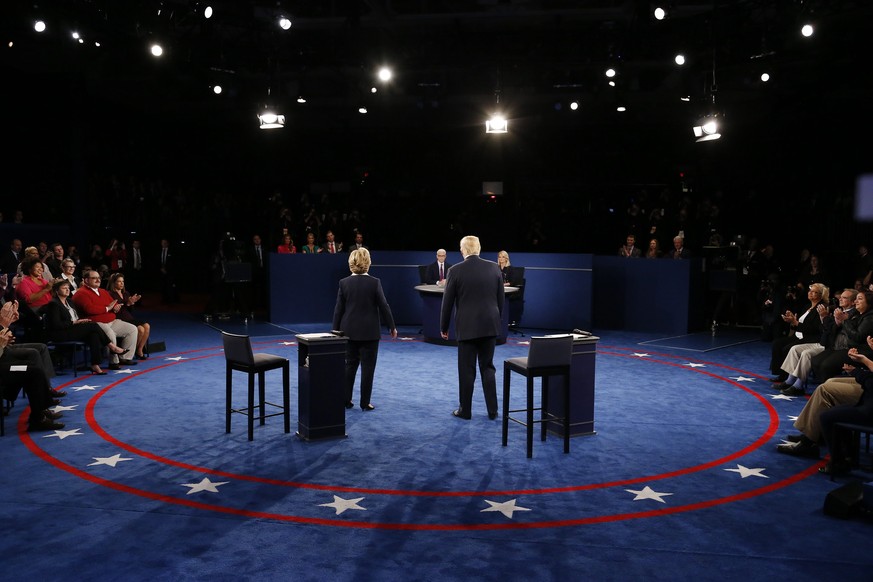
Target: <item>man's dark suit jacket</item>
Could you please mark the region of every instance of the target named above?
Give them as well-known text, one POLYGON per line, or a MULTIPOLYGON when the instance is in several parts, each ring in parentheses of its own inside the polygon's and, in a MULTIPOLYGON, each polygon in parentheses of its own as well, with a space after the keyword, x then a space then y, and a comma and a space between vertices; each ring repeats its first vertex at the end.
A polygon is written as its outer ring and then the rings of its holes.
MULTIPOLYGON (((429 265, 426 271, 425 280, 425 284, 436 284, 439 280, 439 268, 438 261, 435 261, 429 265)), ((444 278, 447 277, 448 269, 452 267, 452 265, 446 261, 443 266, 444 272, 444 278)))
POLYGON ((501 324, 501 316, 505 298, 502 274, 497 263, 482 259, 477 255, 470 255, 463 262, 453 266, 449 271, 441 308, 440 327, 441 332, 448 333, 452 311, 455 306, 455 332, 457 339, 462 341, 484 337, 500 336, 501 324))
POLYGON ((333 329, 342 331, 351 341, 368 341, 379 340, 381 336, 380 320, 390 330, 396 328, 392 313, 386 299, 379 279, 368 275, 350 275, 340 281, 333 319, 333 329))
MULTIPOLYGON (((17 259, 11 249, 8 249, 0 255, 0 272, 9 274, 9 284, 11 287, 11 278, 15 275, 20 259, 17 259)), ((23 256, 23 250, 18 256, 23 256)))

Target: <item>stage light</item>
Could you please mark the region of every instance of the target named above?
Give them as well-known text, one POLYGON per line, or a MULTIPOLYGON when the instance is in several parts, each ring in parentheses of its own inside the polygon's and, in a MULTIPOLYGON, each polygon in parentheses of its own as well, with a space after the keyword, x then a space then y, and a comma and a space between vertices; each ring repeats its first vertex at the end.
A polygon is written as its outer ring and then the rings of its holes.
POLYGON ((626 112, 627 108, 624 106, 617 106, 616 109, 617 112, 626 112))
POLYGON ((720 131, 721 122, 719 114, 710 114, 700 118, 692 128, 694 136, 697 138, 695 142, 702 142, 720 139, 721 135, 720 131))
POLYGON ((358 112, 363 115, 368 113, 368 109, 365 107, 359 107, 358 112))
POLYGON ((378 92, 378 88, 374 86, 370 88, 370 92, 373 94, 374 94, 378 92))
POLYGON ((570 104, 570 109, 574 111, 578 110, 579 106, 579 103, 576 101, 572 101, 570 104))
POLYGON ((655 8, 653 14, 656 20, 662 21, 666 18, 667 14, 665 9, 659 6, 655 8))
POLYGON ((305 97, 301 95, 302 96, 298 96, 297 101, 297 103, 301 104, 305 104, 307 101, 305 97))
POLYGON ((209 19, 211 18, 213 14, 213 10, 212 6, 206 6, 203 12, 203 15, 205 19, 209 19))
POLYGON ((223 89, 221 85, 216 85, 212 87, 212 89, 214 94, 218 95, 222 93, 223 89))
POLYGON ((612 68, 608 68, 605 72, 606 77, 611 78, 615 77, 616 73, 615 69, 612 68))
POLYGON ((486 133, 508 133, 508 122, 506 118, 500 114, 496 114, 486 121, 486 133))
POLYGON ((390 69, 386 67, 381 67, 378 72, 378 77, 380 81, 386 82, 391 79, 393 75, 390 69))
POLYGON ((613 81, 609 81, 608 84, 609 86, 614 87, 616 86, 616 83, 613 81))
POLYGON ((268 108, 265 108, 264 112, 258 115, 260 129, 275 129, 284 128, 285 122, 285 115, 277 114, 268 108))
POLYGON ((686 61, 685 56, 681 54, 677 54, 674 59, 674 62, 678 65, 684 65, 686 61))
POLYGON ((801 30, 801 34, 805 37, 811 37, 814 33, 814 27, 810 24, 806 24, 802 26, 801 30))
POLYGON ((155 57, 161 57, 163 53, 163 48, 158 44, 153 44, 150 48, 150 53, 155 57))
POLYGON ((288 18, 284 16, 280 17, 278 22, 280 27, 284 30, 288 30, 291 28, 292 24, 291 20, 288 18))
POLYGON ((37 20, 34 24, 34 30, 39 33, 41 33, 45 31, 46 30, 46 26, 45 22, 41 20, 37 20))
POLYGON ((767 72, 761 74, 760 79, 763 82, 767 82, 770 80, 770 76, 769 73, 765 73, 767 72))

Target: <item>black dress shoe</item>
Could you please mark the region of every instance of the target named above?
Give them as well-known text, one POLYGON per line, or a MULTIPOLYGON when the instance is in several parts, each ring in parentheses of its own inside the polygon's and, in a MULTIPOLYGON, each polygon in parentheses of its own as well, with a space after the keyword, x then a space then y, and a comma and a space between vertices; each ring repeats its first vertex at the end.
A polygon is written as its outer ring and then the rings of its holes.
POLYGON ((790 444, 781 444, 777 446, 777 451, 786 454, 799 457, 817 459, 820 457, 820 451, 818 445, 814 443, 808 444, 801 442, 790 444))
POLYGON ((125 365, 130 366, 137 365, 137 362, 133 360, 127 359, 119 359, 119 363, 125 365))
POLYGON ((792 385, 785 382, 780 382, 782 383, 772 385, 773 389, 781 392, 786 389, 788 388, 792 388, 793 386, 792 385))
POLYGON ((31 432, 55 430, 61 430, 66 426, 62 423, 58 423, 44 417, 36 423, 32 422, 29 424, 28 431, 31 432))
POLYGON ((801 388, 794 386, 789 386, 781 390, 780 393, 787 396, 801 396, 805 395, 805 390, 801 388))
POLYGON ((347 409, 351 409, 354 407, 354 403, 352 401, 348 401, 345 405, 346 410, 347 409))
POLYGON ((53 390, 51 394, 52 396, 53 397, 58 398, 67 396, 67 392, 63 391, 53 390))
POLYGON ((788 435, 782 440, 790 441, 788 442, 795 443, 800 442, 803 438, 804 435, 798 435, 788 435))
POLYGON ((57 420, 63 416, 63 414, 59 412, 55 412, 50 410, 45 410, 44 413, 45 417, 50 420, 57 420))
POLYGON ((375 408, 372 404, 368 404, 364 406, 361 406, 362 411, 371 411, 375 409, 375 408))
POLYGON ((770 378, 769 381, 775 383, 782 383, 786 381, 787 379, 787 375, 779 375, 770 378))
POLYGON ((121 368, 120 364, 116 363, 111 363, 108 365, 108 369, 111 370, 120 370, 121 368))
POLYGON ((463 415, 460 410, 459 408, 458 410, 454 410, 452 413, 453 416, 466 420, 470 420, 472 416, 468 415, 463 415))

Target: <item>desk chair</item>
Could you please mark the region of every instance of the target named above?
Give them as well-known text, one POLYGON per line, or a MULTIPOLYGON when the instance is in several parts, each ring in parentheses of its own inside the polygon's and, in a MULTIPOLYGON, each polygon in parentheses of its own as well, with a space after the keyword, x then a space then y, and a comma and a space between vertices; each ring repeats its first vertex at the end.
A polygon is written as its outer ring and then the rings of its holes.
POLYGON ((508 424, 510 420, 527 428, 527 457, 532 458, 533 434, 534 423, 541 423, 541 440, 546 441, 547 422, 562 421, 564 434, 564 453, 569 453, 570 423, 569 419, 570 403, 570 367, 572 355, 573 335, 562 335, 531 337, 528 356, 504 360, 502 446, 507 446, 508 434, 508 424), (510 394, 511 372, 516 372, 527 378, 527 408, 509 410, 510 394), (551 376, 563 376, 564 415, 560 418, 548 412, 549 380, 551 376), (537 376, 541 378, 541 408, 534 407, 534 380, 537 376), (526 412, 526 422, 512 417, 509 413, 526 412), (541 418, 534 421, 534 413, 537 409, 541 411, 541 418))
POLYGON ((289 383, 290 367, 288 358, 262 353, 253 353, 249 336, 222 332, 222 336, 226 363, 226 434, 231 432, 231 413, 245 414, 248 418, 248 440, 253 440, 253 428, 255 419, 259 420, 260 425, 264 425, 267 417, 284 415, 284 433, 290 433, 290 390, 289 383), (283 406, 265 401, 265 371, 282 368, 283 380, 283 406), (232 408, 232 374, 234 370, 248 373, 248 390, 247 407, 236 409, 232 408), (254 400, 254 376, 258 375, 259 387, 259 403, 256 411, 254 400), (266 414, 266 405, 279 409, 279 412, 266 414))
POLYGON ((55 367, 57 373, 62 374, 68 358, 75 377, 77 377, 80 361, 79 354, 81 354, 81 364, 86 366, 90 363, 89 356, 90 350, 84 341, 50 341, 46 342, 47 347, 55 352, 56 356, 55 367))

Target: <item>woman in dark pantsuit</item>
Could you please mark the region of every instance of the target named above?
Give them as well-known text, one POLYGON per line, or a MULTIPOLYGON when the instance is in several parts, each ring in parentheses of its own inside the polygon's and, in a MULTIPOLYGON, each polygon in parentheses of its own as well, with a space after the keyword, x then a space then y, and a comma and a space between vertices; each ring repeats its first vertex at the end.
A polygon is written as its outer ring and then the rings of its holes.
POLYGON ((360 406, 362 410, 369 411, 375 408, 370 402, 382 324, 387 325, 393 339, 398 336, 392 313, 384 295, 380 280, 367 274, 372 260, 366 247, 350 252, 348 263, 352 274, 340 281, 333 319, 333 329, 342 331, 347 338, 345 379, 347 396, 346 409, 353 408, 352 397, 355 379, 359 365, 361 369, 361 387, 360 406))

